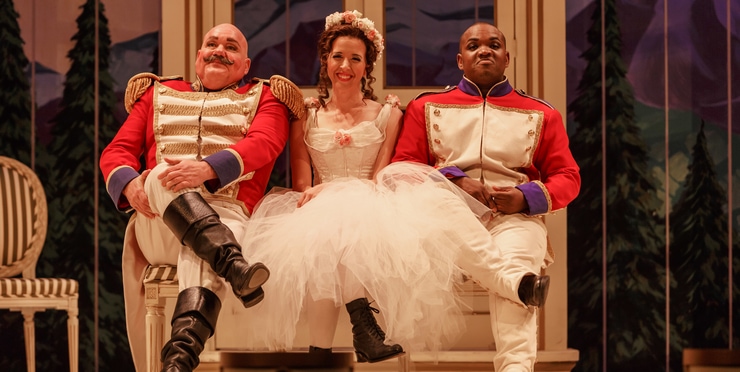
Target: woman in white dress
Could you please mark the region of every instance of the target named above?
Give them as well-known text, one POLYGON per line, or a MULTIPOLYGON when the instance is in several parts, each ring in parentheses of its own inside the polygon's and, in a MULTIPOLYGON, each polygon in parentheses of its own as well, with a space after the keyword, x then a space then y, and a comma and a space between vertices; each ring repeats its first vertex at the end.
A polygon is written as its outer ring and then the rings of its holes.
POLYGON ((389 165, 402 117, 397 96, 388 96, 383 104, 377 102, 371 86, 373 66, 383 52, 383 40, 371 21, 355 11, 330 14, 318 45, 321 64, 318 98, 307 98, 307 119, 292 124, 290 144, 293 189, 268 194, 256 208, 245 234, 250 239, 242 250, 269 267, 273 275, 263 287, 266 294, 263 302, 250 310, 250 317, 260 320, 251 327, 246 339, 254 346, 265 346, 272 350, 291 350, 294 341, 296 325, 303 314, 308 323, 311 353, 330 353, 340 309, 343 305, 349 313, 358 362, 376 362, 400 355, 406 350, 439 350, 452 345, 465 329, 460 303, 453 286, 462 278, 455 262, 461 244, 469 236, 461 237, 460 231, 480 231, 481 242, 489 236, 464 202, 455 187, 431 167, 419 164, 397 163, 389 165), (377 323, 373 313, 379 309, 384 315, 386 333, 377 323))

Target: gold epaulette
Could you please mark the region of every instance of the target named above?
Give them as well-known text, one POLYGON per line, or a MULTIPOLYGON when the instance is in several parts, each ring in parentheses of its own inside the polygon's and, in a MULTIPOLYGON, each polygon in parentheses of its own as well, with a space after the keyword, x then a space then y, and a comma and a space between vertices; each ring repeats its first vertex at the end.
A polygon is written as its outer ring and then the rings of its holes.
POLYGON ((545 105, 554 110, 555 108, 548 102, 540 98, 536 97, 526 94, 526 92, 521 89, 516 89, 515 91, 521 96, 535 100, 545 105))
POLYGON ((304 104, 303 94, 299 87, 285 77, 278 75, 274 75, 270 77, 268 84, 274 96, 285 105, 291 113, 292 117, 291 119, 304 119, 306 112, 306 108, 304 104))
POLYGON ((421 97, 426 95, 433 94, 445 93, 457 88, 458 87, 454 85, 452 86, 446 86, 443 90, 439 91, 427 91, 419 93, 414 99, 415 100, 421 97))
POLYGON ((182 80, 182 76, 173 76, 161 77, 152 73, 144 72, 133 76, 128 82, 125 93, 124 102, 126 110, 129 114, 134 104, 153 83, 153 81, 182 80))

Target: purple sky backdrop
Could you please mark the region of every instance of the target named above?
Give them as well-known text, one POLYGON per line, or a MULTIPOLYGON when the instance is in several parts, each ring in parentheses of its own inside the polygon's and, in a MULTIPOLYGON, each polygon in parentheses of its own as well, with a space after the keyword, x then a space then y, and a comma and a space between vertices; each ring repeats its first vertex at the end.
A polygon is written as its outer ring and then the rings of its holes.
MULTIPOLYGON (((723 0, 686 0, 669 2, 667 36, 664 30, 664 0, 617 0, 623 44, 622 57, 628 69, 627 76, 633 87, 636 99, 646 105, 659 108, 665 107, 664 76, 668 75, 670 108, 681 111, 689 111, 716 125, 723 126, 727 125, 728 80, 735 88, 740 85, 740 7, 731 8, 731 21, 732 78, 728 79, 727 64, 727 2, 723 0), (664 39, 668 39, 668 74, 664 73, 664 39)), ((591 0, 567 1, 568 30, 568 99, 573 100, 586 63, 580 56, 586 46, 586 32, 592 23, 591 18, 595 2, 591 0)), ((733 117, 740 117, 740 89, 734 88, 732 94, 733 117)), ((732 129, 740 133, 740 124, 732 129)))

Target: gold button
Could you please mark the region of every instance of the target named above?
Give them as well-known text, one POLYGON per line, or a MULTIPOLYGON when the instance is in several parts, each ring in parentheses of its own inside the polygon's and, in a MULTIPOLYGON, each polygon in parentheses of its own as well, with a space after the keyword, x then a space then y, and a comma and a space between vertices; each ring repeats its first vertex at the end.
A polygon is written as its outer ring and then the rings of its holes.
POLYGON ((534 119, 533 115, 530 114, 528 118, 530 122, 531 121, 534 119))
POLYGON ((248 95, 252 96, 253 95, 257 92, 254 90, 250 90, 248 93, 248 95))
POLYGON ((434 139, 434 143, 439 144, 441 143, 441 140, 439 139, 434 139))
POLYGON ((530 146, 529 146, 524 150, 527 152, 529 152, 530 151, 532 147, 530 146))
POLYGON ((244 107, 243 110, 243 114, 245 115, 249 115, 250 111, 251 110, 247 107, 244 107))
POLYGON ((433 124, 433 129, 437 131, 439 131, 439 125, 437 124, 433 124))
POLYGON ((535 132, 535 131, 530 129, 528 132, 529 136, 534 136, 535 132))
POLYGON ((165 109, 165 105, 164 104, 160 104, 158 108, 158 109, 160 112, 164 112, 165 109))
POLYGON ((164 152, 165 148, 166 148, 165 144, 161 144, 159 148, 160 148, 160 151, 164 152))
POLYGON ((162 94, 166 93, 167 89, 164 87, 160 87, 159 89, 159 93, 162 94))
POLYGON ((441 111, 439 109, 435 109, 434 111, 434 115, 436 116, 440 116, 441 115, 441 111))

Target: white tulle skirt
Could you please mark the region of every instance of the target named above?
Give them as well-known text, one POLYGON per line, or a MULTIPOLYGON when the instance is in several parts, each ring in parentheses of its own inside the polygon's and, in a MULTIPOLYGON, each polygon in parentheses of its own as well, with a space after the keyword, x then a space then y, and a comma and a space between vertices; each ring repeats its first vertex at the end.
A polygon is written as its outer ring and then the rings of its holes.
POLYGON ((343 286, 350 276, 364 287, 373 306, 381 311, 388 343, 400 343, 407 351, 440 350, 453 345, 465 330, 464 307, 454 287, 463 281, 461 273, 455 264, 461 238, 457 235, 462 224, 480 224, 479 220, 488 210, 458 189, 434 169, 425 165, 410 163, 394 163, 380 171, 375 180, 340 179, 324 185, 319 195, 300 208, 296 206, 300 193, 287 190, 269 193, 260 203, 248 224, 243 249, 248 260, 264 262, 271 271, 271 277, 263 287, 266 293, 264 301, 248 310, 251 319, 258 319, 244 338, 250 346, 279 350, 291 350, 305 301, 332 300, 338 306, 344 307, 343 286))

